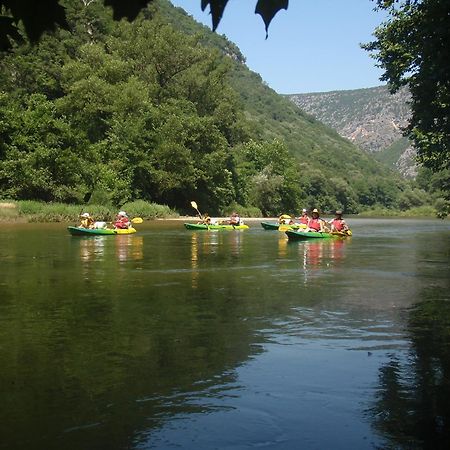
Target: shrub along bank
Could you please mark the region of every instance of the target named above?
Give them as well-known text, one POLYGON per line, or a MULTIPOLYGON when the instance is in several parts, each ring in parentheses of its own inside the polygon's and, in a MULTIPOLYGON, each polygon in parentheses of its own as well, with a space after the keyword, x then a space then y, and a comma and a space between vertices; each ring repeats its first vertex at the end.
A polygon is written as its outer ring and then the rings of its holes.
MULTIPOLYGON (((48 203, 36 201, 27 201, 6 201, 0 202, 0 220, 5 221, 46 222, 78 222, 81 212, 89 212, 95 219, 105 221, 112 221, 118 212, 118 208, 111 205, 100 205, 94 204, 82 205, 78 205, 59 203, 48 203)), ((139 200, 132 202, 126 203, 120 208, 126 211, 130 217, 141 217, 146 220, 161 218, 169 218, 178 217, 178 213, 166 206, 139 200)))

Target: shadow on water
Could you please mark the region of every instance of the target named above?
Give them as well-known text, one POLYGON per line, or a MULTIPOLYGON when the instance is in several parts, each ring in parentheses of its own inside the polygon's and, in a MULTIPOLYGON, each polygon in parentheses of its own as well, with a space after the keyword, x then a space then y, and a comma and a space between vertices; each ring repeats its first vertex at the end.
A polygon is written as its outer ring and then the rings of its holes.
POLYGON ((379 385, 370 414, 375 428, 388 438, 389 445, 385 448, 426 449, 448 449, 450 445, 450 266, 449 262, 450 248, 450 236, 446 235, 440 243, 440 252, 436 251, 436 244, 424 243, 419 251, 423 269, 421 276, 427 279, 428 286, 420 291, 417 302, 407 310, 408 316, 406 324, 406 331, 410 340, 410 347, 406 353, 392 353, 387 363, 383 364, 379 371, 379 385), (446 254, 446 258, 442 258, 441 254, 446 254))
POLYGON ((142 231, 142 235, 105 237, 72 238, 51 227, 23 227, 22 234, 2 238, 2 256, 10 264, 4 265, 0 281, 2 290, 1 317, 0 390, 2 401, 0 417, 0 448, 11 449, 107 449, 132 448, 173 416, 213 411, 219 407, 207 399, 223 399, 232 385, 236 389, 235 368, 261 351, 252 321, 241 320, 233 274, 241 246, 242 235, 236 232, 227 243, 229 250, 226 254, 216 251, 225 236, 211 233, 202 236, 176 231, 159 233, 142 231), (216 269, 219 262, 227 278, 216 269))

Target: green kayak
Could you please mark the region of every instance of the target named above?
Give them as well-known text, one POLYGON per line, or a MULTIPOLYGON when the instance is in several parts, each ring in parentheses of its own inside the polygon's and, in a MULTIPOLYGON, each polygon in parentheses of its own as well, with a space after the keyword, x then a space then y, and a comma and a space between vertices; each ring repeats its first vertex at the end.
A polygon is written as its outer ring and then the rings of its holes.
POLYGON ((286 230, 286 234, 290 240, 302 240, 317 239, 340 238, 344 238, 352 235, 351 231, 345 232, 341 232, 335 231, 330 233, 324 232, 323 233, 319 232, 313 232, 309 231, 309 232, 304 231, 286 230))
POLYGON ((286 233, 287 237, 288 235, 289 240, 299 240, 320 239, 331 238, 334 236, 330 233, 311 232, 299 231, 290 230, 286 231, 286 233))
POLYGON ((250 228, 248 227, 250 226, 244 224, 242 225, 217 224, 213 224, 209 225, 205 224, 200 224, 184 223, 184 225, 187 229, 192 230, 242 230, 250 228))
POLYGON ((79 236, 84 235, 82 236, 103 235, 123 235, 136 233, 136 229, 131 227, 127 229, 111 229, 107 228, 101 229, 90 229, 79 227, 69 226, 68 229, 71 235, 75 236, 79 236))

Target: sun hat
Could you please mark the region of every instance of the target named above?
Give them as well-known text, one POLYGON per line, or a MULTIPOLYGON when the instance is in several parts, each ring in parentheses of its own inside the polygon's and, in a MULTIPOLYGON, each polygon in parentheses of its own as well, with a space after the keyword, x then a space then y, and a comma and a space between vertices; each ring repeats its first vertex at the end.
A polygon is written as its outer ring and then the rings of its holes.
POLYGON ((336 210, 335 215, 342 215, 342 211, 340 210, 336 210))
POLYGON ((127 216, 127 213, 124 211, 119 211, 118 215, 123 216, 127 216))
POLYGON ((307 209, 302 209, 303 214, 304 213, 307 212, 307 209))
POLYGON ((86 212, 82 214, 81 213, 81 217, 90 217, 90 214, 86 212))
POLYGON ((314 208, 312 211, 312 213, 316 213, 319 214, 319 212, 317 208, 314 208))

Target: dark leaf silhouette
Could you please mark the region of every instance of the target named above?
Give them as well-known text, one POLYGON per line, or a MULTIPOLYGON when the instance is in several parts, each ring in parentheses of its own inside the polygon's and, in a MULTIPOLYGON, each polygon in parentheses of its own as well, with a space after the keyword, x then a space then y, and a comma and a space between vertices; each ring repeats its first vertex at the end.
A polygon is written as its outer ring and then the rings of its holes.
POLYGON ((269 25, 274 16, 282 9, 288 9, 289 0, 258 0, 255 11, 256 14, 260 14, 265 24, 266 34, 267 39, 269 25))
POLYGON ((111 6, 114 12, 113 15, 114 20, 119 20, 123 18, 127 18, 129 20, 134 20, 141 10, 147 6, 152 0, 129 0, 125 1, 121 0, 104 0, 105 6, 111 6))
POLYGON ((212 20, 212 28, 214 32, 219 24, 226 6, 229 0, 201 0, 201 7, 203 12, 209 4, 212 20))
MULTIPOLYGON (((8 14, 0 16, 0 51, 11 49, 11 39, 18 42, 21 38, 15 25, 22 20, 27 37, 33 43, 37 42, 45 31, 53 30, 57 25, 67 29, 68 26, 64 7, 60 5, 59 0, 42 0, 38 2, 31 0, 0 0, 0 11, 5 10, 8 14)), ((154 0, 104 0, 104 5, 112 7, 114 20, 119 20, 123 18, 134 20, 141 10, 154 0)), ((263 19, 267 33, 270 22, 280 9, 287 9, 289 0, 258 0, 255 13, 260 14, 263 19)), ((201 0, 201 7, 203 11, 209 6, 212 19, 212 29, 216 30, 223 16, 228 0, 201 0)))
POLYGON ((41 0, 39 3, 31 0, 0 0, 0 10, 5 9, 11 12, 12 17, 12 21, 7 21, 10 17, 1 16, 0 25, 0 41, 2 45, 1 49, 10 48, 10 43, 8 36, 17 41, 18 29, 13 30, 14 27, 12 23, 22 21, 26 34, 32 42, 38 41, 44 31, 54 29, 56 25, 63 27, 67 27, 65 9, 61 6, 57 0, 41 0))

